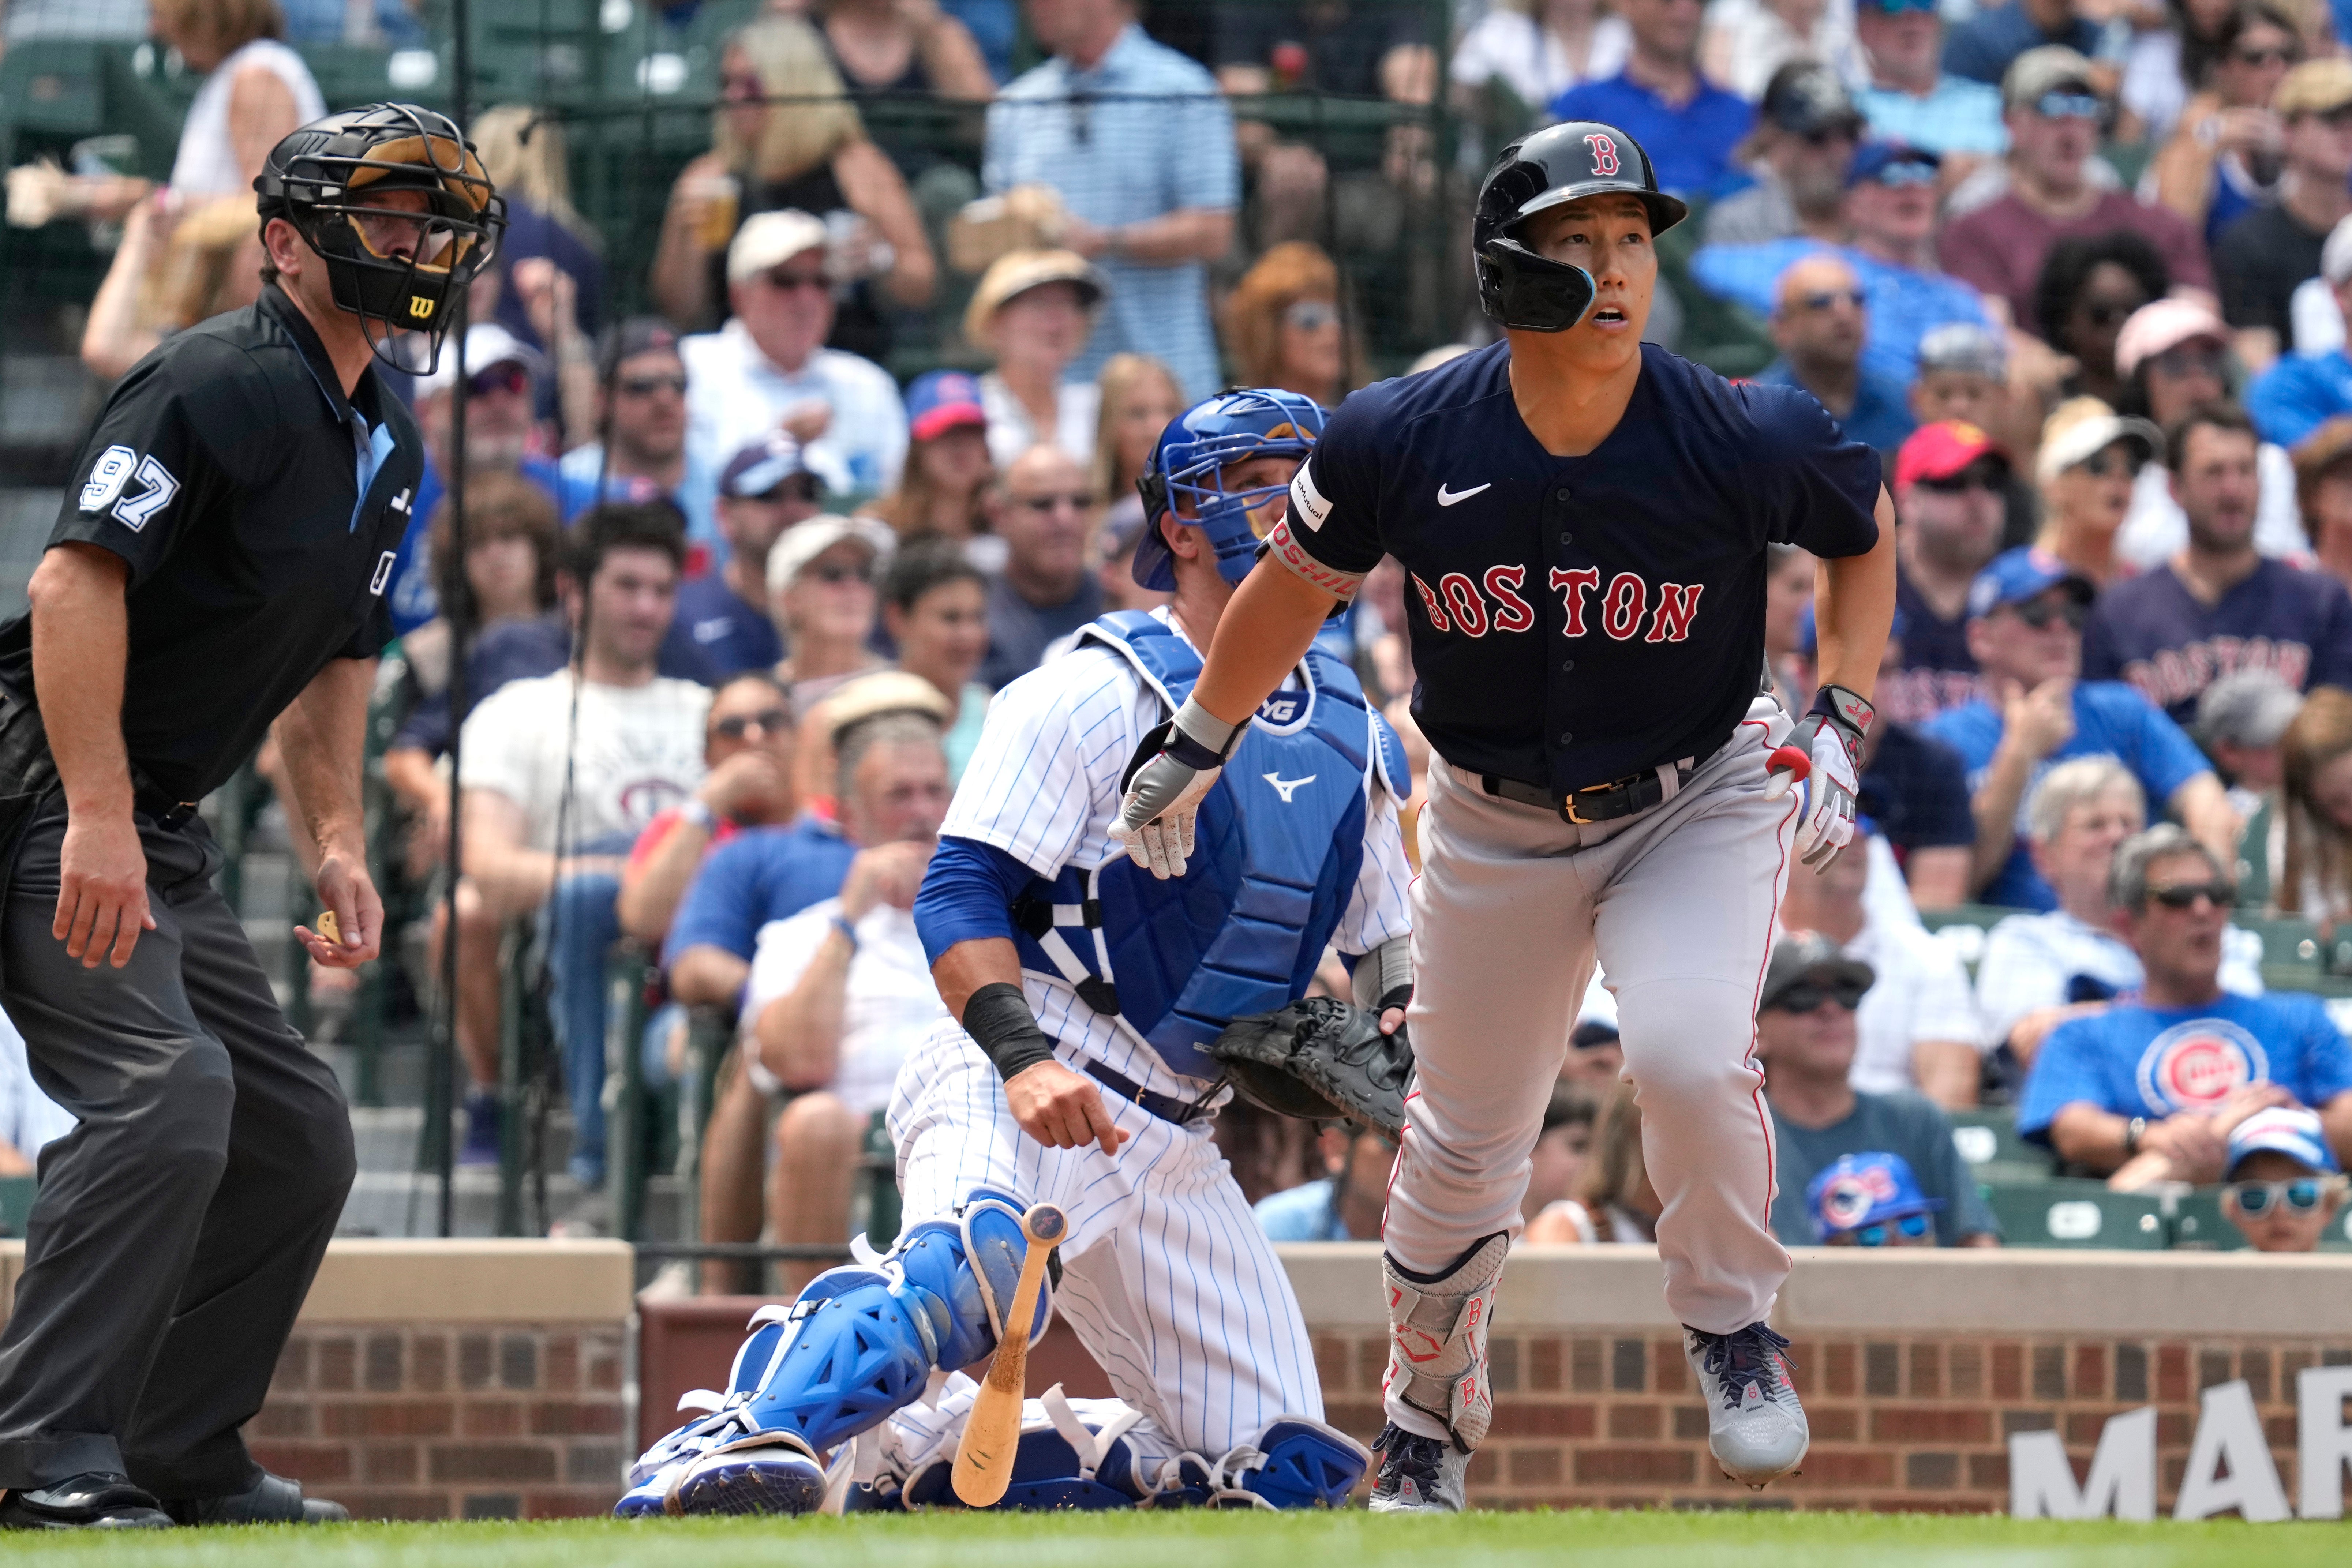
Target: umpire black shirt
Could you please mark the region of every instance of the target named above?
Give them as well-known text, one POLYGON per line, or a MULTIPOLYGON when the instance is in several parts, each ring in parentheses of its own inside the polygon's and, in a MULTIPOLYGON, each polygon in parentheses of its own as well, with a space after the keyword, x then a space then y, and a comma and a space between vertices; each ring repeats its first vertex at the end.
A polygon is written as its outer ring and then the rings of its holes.
MULTIPOLYGON (((373 658, 392 636, 384 593, 423 468, 423 440, 409 411, 383 390, 373 363, 348 401, 322 345, 299 310, 273 284, 256 305, 212 319, 170 339, 118 382, 84 450, 48 544, 94 543, 127 562, 128 653, 121 727, 138 781, 173 800, 196 800, 225 782, 258 745, 270 723, 332 658, 373 658)), ((0 689, 28 705, 35 701, 29 612, 0 626, 0 689)))

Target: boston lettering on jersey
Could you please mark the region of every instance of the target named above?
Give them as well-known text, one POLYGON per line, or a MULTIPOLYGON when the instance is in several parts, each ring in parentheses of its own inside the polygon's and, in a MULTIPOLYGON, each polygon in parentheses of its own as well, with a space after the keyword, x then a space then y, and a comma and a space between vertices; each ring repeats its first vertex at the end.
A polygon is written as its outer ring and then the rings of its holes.
POLYGON ((2168 564, 2105 590, 2084 629, 2081 669, 2085 680, 2123 679, 2179 723, 2193 722, 2198 698, 2216 681, 2239 671, 2269 670, 2296 689, 2352 682, 2352 601, 2342 585, 2326 572, 2303 570, 2279 560, 2266 559, 2210 605, 2200 600, 2168 564))
POLYGON ((1844 437, 1811 395, 1793 389, 1738 385, 1651 345, 1620 425, 1589 455, 1555 457, 1534 440, 1511 399, 1507 340, 1420 375, 1381 382, 1347 400, 1294 483, 1288 513, 1268 541, 1268 552, 1317 585, 1349 595, 1385 553, 1394 555, 1409 575, 1406 616, 1419 683, 1413 713, 1436 751, 1454 765, 1566 792, 1717 748, 1747 711, 1761 671, 1766 546, 1793 542, 1832 558, 1864 553, 1876 543, 1877 456, 1844 437))

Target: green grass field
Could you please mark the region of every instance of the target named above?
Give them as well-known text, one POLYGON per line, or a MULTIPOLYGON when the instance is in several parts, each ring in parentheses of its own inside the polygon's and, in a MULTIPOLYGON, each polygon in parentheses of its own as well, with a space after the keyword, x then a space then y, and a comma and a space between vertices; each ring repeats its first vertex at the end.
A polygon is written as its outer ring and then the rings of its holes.
POLYGON ((885 1517, 845 1520, 360 1525, 316 1531, 242 1530, 112 1538, 9 1536, 0 1558, 44 1567, 151 1563, 210 1568, 1423 1568, 1559 1562, 1714 1568, 1853 1568, 1890 1563, 1907 1568, 1971 1568, 1977 1564, 2172 1568, 2205 1564, 2282 1568, 2352 1563, 2352 1524, 2115 1524, 1854 1514, 1637 1513, 1479 1514, 1454 1520, 1390 1520, 1352 1512, 1275 1518, 1248 1514, 885 1517))

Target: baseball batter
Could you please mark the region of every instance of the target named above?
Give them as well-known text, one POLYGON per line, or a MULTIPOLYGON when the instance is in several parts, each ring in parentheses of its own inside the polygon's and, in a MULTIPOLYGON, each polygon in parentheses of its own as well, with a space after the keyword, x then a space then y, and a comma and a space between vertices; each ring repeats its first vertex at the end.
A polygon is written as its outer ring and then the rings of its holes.
POLYGON ((1150 528, 1131 569, 1139 584, 1175 594, 1167 610, 1103 616, 1066 653, 997 695, 913 911, 943 999, 957 1018, 908 1056, 888 1110, 908 1226, 887 1257, 820 1275, 793 1308, 763 1315, 712 1416, 687 1426, 643 1459, 622 1512, 808 1511, 825 1497, 824 1457, 876 1433, 861 1473, 908 1503, 940 1496, 969 1387, 922 1400, 932 1374, 968 1365, 993 1350, 1024 1253, 1018 1218, 1034 1202, 1059 1206, 1070 1224, 1052 1298, 1121 1396, 1076 1413, 1033 1408, 1011 1499, 1027 1506, 1116 1507, 1148 1500, 1304 1506, 1341 1501, 1370 1463, 1361 1445, 1325 1425, 1313 1351, 1286 1276, 1209 1133, 1222 1075, 1205 1049, 1232 1019, 1273 1011, 1302 996, 1328 945, 1354 956, 1355 998, 1395 1030, 1411 987, 1405 862, 1396 808, 1409 788, 1402 749, 1344 664, 1301 640, 1235 754, 1236 783, 1200 812, 1203 854, 1181 883, 1137 869, 1111 836, 1126 774, 1159 749, 1170 716, 1187 698, 1220 617, 1323 424, 1323 410, 1297 393, 1242 390, 1207 400, 1170 424, 1143 481, 1150 528))
POLYGON ((1790 1261, 1769 1228, 1774 1147, 1751 1050, 1755 1001, 1792 853, 1818 866, 1852 838, 1855 767, 1895 592, 1892 516, 1875 460, 1801 391, 1736 384, 1641 341, 1657 275, 1654 236, 1685 215, 1633 139, 1609 125, 1570 121, 1507 147, 1482 186, 1474 226, 1482 302, 1507 340, 1433 371, 1359 392, 1339 411, 1292 487, 1288 511, 1220 623, 1208 664, 1160 755, 1133 779, 1118 829, 1139 863, 1182 877, 1217 800, 1256 770, 1223 767, 1240 727, 1385 552, 1409 571, 1416 717, 1435 751, 1411 921, 1418 985, 1409 1012, 1419 1074, 1384 1225, 1391 1346, 1376 1510, 1458 1510, 1467 1458, 1491 1420, 1485 1333, 1549 1090, 1596 956, 1616 992, 1627 1069, 1640 1093, 1666 1293, 1710 1407, 1712 1452, 1733 1478, 1759 1486, 1798 1465, 1808 1433, 1769 1314, 1790 1261), (1818 554, 1822 699, 1795 725, 1759 689, 1766 549, 1797 543, 1818 554))

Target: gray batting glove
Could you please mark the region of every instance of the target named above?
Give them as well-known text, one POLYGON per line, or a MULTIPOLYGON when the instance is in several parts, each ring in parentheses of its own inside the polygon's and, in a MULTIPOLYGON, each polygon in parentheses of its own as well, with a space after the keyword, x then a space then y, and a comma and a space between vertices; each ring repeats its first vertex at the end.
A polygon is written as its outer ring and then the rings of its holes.
POLYGON ((1189 698, 1171 721, 1146 734, 1132 765, 1118 816, 1110 835, 1123 846, 1135 863, 1162 880, 1183 874, 1194 848, 1198 806, 1215 781, 1242 728, 1216 719, 1189 698))

